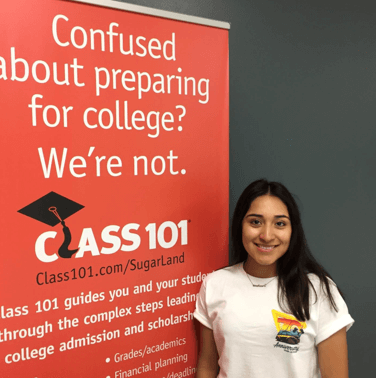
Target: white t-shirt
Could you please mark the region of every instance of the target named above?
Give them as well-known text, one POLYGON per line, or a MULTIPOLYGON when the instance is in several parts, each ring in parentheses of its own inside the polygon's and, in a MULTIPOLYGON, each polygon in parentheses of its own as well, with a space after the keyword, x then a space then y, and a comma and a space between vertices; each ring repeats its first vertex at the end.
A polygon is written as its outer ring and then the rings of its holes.
POLYGON ((330 302, 321 288, 319 278, 315 275, 309 273, 309 277, 318 295, 318 300, 310 305, 310 320, 306 322, 300 322, 292 315, 282 310, 279 306, 277 296, 278 280, 269 278, 264 279, 250 276, 254 285, 261 285, 269 282, 266 287, 253 287, 241 263, 209 274, 203 282, 197 300, 194 315, 198 321, 213 331, 218 352, 220 371, 217 378, 320 378, 316 345, 344 327, 348 330, 354 322, 348 311, 346 304, 339 293, 335 284, 331 282, 332 294, 338 309, 338 313, 330 306, 330 302))

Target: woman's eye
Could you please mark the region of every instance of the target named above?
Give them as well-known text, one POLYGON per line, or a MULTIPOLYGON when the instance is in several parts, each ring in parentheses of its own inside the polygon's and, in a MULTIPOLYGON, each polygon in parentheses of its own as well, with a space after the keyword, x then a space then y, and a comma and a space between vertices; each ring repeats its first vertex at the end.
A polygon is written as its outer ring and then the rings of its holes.
POLYGON ((276 224, 278 225, 276 226, 282 227, 286 225, 285 223, 281 221, 282 222, 277 222, 276 224))
POLYGON ((255 225, 259 225, 262 223, 258 220, 253 220, 252 219, 251 224, 255 225))

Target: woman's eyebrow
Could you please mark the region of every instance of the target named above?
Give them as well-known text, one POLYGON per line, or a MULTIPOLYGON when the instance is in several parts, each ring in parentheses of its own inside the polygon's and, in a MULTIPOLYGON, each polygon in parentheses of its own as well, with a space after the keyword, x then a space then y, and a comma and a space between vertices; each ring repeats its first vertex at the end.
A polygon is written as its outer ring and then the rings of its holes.
POLYGON ((276 215, 275 218, 286 218, 290 220, 290 218, 288 216, 284 215, 276 215))
MULTIPOLYGON (((248 214, 246 217, 254 216, 257 217, 263 218, 265 217, 261 214, 257 214, 253 213, 252 214, 248 214)), ((273 217, 278 218, 284 218, 291 219, 288 216, 284 215, 276 215, 273 217)))
POLYGON ((254 216, 263 218, 263 215, 259 214, 251 213, 253 214, 248 214, 247 217, 254 216))

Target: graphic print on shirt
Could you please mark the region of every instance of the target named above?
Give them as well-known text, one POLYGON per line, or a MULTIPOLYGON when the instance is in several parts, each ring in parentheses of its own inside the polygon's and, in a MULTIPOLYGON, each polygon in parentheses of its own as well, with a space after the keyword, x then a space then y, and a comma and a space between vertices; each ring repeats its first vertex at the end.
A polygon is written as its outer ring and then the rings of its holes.
POLYGON ((300 348, 297 346, 291 346, 299 344, 301 340, 301 336, 304 334, 304 330, 307 326, 305 322, 301 322, 296 319, 293 315, 283 313, 276 310, 272 310, 272 313, 275 325, 278 332, 276 336, 277 343, 273 346, 275 347, 284 349, 284 351, 291 353, 297 353, 300 348))

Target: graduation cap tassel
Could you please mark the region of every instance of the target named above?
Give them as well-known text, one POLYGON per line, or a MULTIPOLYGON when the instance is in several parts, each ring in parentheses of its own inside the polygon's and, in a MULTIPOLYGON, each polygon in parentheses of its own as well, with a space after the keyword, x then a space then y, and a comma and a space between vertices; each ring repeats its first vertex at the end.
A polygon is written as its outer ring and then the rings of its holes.
POLYGON ((61 223, 62 221, 62 220, 57 211, 57 208, 54 206, 50 207, 49 206, 49 211, 53 213, 54 213, 54 215, 58 218, 61 223))
POLYGON ((63 227, 64 239, 64 240, 58 251, 59 256, 63 258, 71 258, 73 254, 77 252, 78 250, 79 249, 69 250, 68 248, 71 241, 71 234, 70 229, 66 226, 64 221, 63 221, 59 215, 55 206, 51 206, 50 208, 49 206, 49 211, 53 213, 59 220, 63 227))

